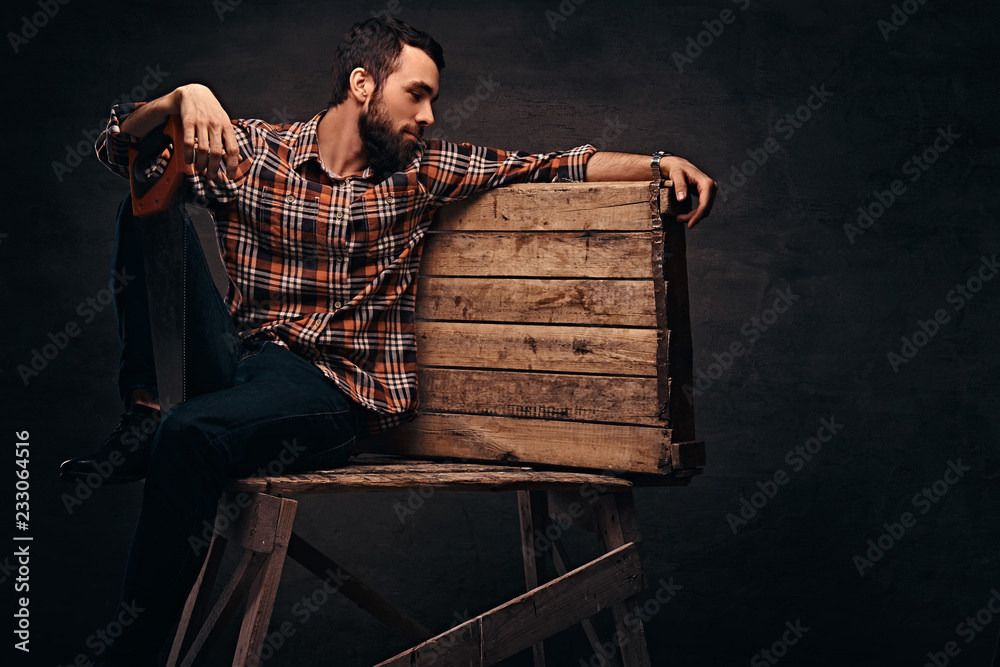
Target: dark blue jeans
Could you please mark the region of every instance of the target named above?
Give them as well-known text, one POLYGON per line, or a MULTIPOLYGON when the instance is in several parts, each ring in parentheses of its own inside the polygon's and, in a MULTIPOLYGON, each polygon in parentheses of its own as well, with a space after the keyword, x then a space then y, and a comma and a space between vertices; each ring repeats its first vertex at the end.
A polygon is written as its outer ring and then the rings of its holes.
MULTIPOLYGON (((235 479, 260 473, 276 474, 328 468, 341 464, 351 455, 362 409, 308 361, 272 342, 243 344, 217 291, 191 220, 185 215, 188 260, 187 299, 191 307, 188 323, 189 397, 165 414, 154 436, 140 515, 128 557, 122 590, 122 604, 138 611, 107 653, 110 665, 152 666, 181 610, 206 555, 205 538, 210 537, 217 506, 224 489, 235 479)), ((132 216, 130 198, 126 198, 118 214, 113 269, 134 276, 116 298, 121 350, 120 387, 123 399, 134 386, 156 390, 140 235, 143 221, 132 216)))

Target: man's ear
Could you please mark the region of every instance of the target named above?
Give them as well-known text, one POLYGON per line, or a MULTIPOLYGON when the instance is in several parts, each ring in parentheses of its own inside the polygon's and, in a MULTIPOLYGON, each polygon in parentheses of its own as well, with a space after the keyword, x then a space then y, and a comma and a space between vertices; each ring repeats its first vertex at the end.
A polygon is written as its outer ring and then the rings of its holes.
POLYGON ((359 104, 364 105, 370 98, 375 88, 375 82, 371 76, 364 68, 358 67, 351 72, 349 79, 349 92, 359 104))

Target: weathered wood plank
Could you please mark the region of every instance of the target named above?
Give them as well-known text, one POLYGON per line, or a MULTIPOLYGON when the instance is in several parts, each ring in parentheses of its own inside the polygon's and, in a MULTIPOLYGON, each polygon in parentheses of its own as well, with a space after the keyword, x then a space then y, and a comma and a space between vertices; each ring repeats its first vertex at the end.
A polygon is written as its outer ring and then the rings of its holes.
POLYGON ((192 667, 200 654, 209 652, 227 628, 229 622, 236 613, 251 586, 267 559, 268 554, 245 549, 238 564, 211 611, 193 641, 189 650, 182 658, 181 667, 192 667))
POLYGON ((460 276, 506 276, 572 278, 619 278, 652 279, 650 256, 651 237, 649 232, 624 233, 608 232, 489 232, 475 233, 451 232, 431 233, 426 236, 420 270, 423 275, 460 276))
POLYGON ((255 578, 248 595, 243 619, 235 652, 234 661, 235 665, 255 664, 260 654, 271 616, 283 567, 298 503, 294 500, 284 498, 280 500, 280 512, 273 536, 273 550, 268 556, 262 570, 255 578))
POLYGON ((705 454, 705 445, 704 441, 699 441, 676 442, 672 443, 668 448, 671 463, 671 467, 676 470, 694 468, 704 466, 706 461, 705 454))
POLYGON ((656 377, 656 331, 652 329, 623 329, 611 327, 574 327, 555 325, 497 324, 417 321, 416 326, 418 364, 425 366, 440 366, 647 376, 656 377))
MULTIPOLYGON (((636 600, 630 597, 613 605, 612 611, 615 622, 617 636, 626 638, 618 644, 622 654, 622 661, 626 667, 650 667, 650 660, 647 649, 644 629, 636 600)), ((599 547, 605 553, 621 547, 625 544, 625 532, 618 509, 619 503, 616 496, 625 494, 603 495, 594 506, 595 524, 599 547)))
MULTIPOLYGON (((517 491, 521 536, 521 550, 527 591, 531 591, 548 580, 545 551, 535 548, 535 532, 545 535, 547 523, 547 491, 517 491)), ((532 646, 534 667, 545 667, 545 658, 544 643, 540 641, 532 646)))
POLYGON ((577 375, 434 368, 423 368, 419 380, 419 398, 421 409, 428 411, 631 424, 662 427, 664 423, 656 417, 656 378, 577 375))
POLYGON ((436 472, 442 474, 447 474, 463 472, 494 472, 513 473, 517 471, 531 472, 532 468, 528 466, 511 466, 481 463, 469 463, 446 461, 431 461, 414 459, 398 459, 388 456, 364 455, 364 458, 353 458, 345 466, 322 471, 322 475, 359 474, 382 474, 387 472, 396 474, 436 472), (383 463, 370 463, 365 461, 369 458, 382 460, 383 463))
POLYGON ((631 182, 572 183, 558 184, 523 184, 488 191, 470 199, 445 206, 437 215, 432 229, 467 231, 496 230, 546 231, 567 230, 648 230, 647 182, 631 182))
POLYGON ((392 430, 380 444, 386 448, 382 452, 435 457, 465 457, 472 460, 542 463, 552 465, 613 471, 662 474, 670 471, 666 444, 670 442, 670 429, 628 425, 614 425, 547 420, 422 412, 414 421, 392 430))
POLYGON ((376 667, 415 667, 433 664, 437 667, 496 664, 539 641, 641 591, 646 586, 635 545, 630 543, 464 623, 381 663, 376 667))
POLYGON ((282 505, 281 499, 271 496, 262 495, 253 498, 252 503, 241 512, 235 521, 227 522, 221 532, 230 541, 244 549, 248 549, 261 553, 270 553, 275 547, 274 539, 280 517, 282 505))
MULTIPOLYGON (((602 644, 590 618, 582 620, 580 624, 588 640, 595 655, 603 656, 603 667, 621 667, 615 655, 608 655, 602 648, 602 644)), ((563 575, 574 568, 559 537, 552 541, 552 554, 555 567, 558 574, 563 575)))
POLYGON ((511 279, 422 276, 417 286, 416 318, 437 320, 513 322, 552 324, 584 324, 592 326, 623 326, 656 327, 656 319, 652 281, 611 280, 538 279, 516 278, 511 279))
POLYGON ((219 533, 214 532, 207 553, 197 579, 188 596, 171 646, 166 665, 170 667, 177 667, 179 661, 189 650, 198 630, 202 627, 209 610, 209 601, 225 552, 228 540, 219 533))
MULTIPOLYGON (((433 471, 434 463, 429 461, 426 472, 396 472, 390 469, 363 473, 342 472, 335 475, 325 471, 274 477, 258 477, 235 480, 228 490, 274 494, 278 493, 297 494, 381 491, 423 487, 468 491, 476 490, 489 491, 566 487, 571 488, 587 484, 597 484, 621 490, 632 487, 629 481, 611 476, 559 471, 525 471, 515 467, 508 471, 443 473, 433 471)), ((383 440, 373 439, 359 443, 358 448, 384 448, 390 446, 383 440)))

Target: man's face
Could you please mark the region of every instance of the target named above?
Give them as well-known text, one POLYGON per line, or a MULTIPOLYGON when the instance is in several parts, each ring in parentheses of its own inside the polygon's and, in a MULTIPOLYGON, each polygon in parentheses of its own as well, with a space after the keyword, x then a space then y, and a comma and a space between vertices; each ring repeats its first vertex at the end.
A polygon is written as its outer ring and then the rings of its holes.
POLYGON ((405 44, 400 55, 398 68, 376 89, 359 117, 359 132, 368 152, 369 162, 377 172, 390 173, 397 171, 414 157, 424 130, 434 124, 432 104, 438 97, 439 73, 432 59, 421 50, 405 44))

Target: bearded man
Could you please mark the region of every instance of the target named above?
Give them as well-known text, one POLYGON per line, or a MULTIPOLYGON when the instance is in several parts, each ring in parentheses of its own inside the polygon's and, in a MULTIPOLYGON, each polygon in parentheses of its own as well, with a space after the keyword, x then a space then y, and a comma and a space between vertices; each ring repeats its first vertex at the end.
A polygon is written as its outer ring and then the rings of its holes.
POLYGON ((221 494, 229 483, 280 460, 283 473, 321 469, 345 463, 358 437, 387 429, 412 417, 416 407, 416 350, 413 309, 416 274, 425 233, 437 208, 487 189, 522 182, 672 179, 681 200, 695 187, 700 205, 679 218, 691 226, 709 213, 717 184, 687 161, 661 152, 650 156, 598 152, 590 145, 548 154, 522 153, 421 138, 431 125, 444 61, 441 46, 428 35, 392 18, 374 18, 353 26, 337 49, 329 107, 304 123, 273 125, 257 120, 231 120, 208 87, 191 83, 148 103, 116 105, 97 145, 99 159, 118 174, 128 176, 128 149, 172 115, 179 115, 184 130, 185 200, 211 210, 230 283, 224 299, 216 290, 193 228, 187 234, 186 296, 200 316, 187 335, 188 397, 160 419, 141 246, 129 197, 119 209, 112 269, 135 276, 115 298, 121 349, 119 387, 125 410, 120 424, 93 453, 63 462, 61 474, 70 479, 113 469, 106 482, 145 481, 141 511, 126 566, 121 602, 138 611, 105 655, 108 665, 153 666, 203 562, 206 550, 191 547, 211 523, 221 494))

